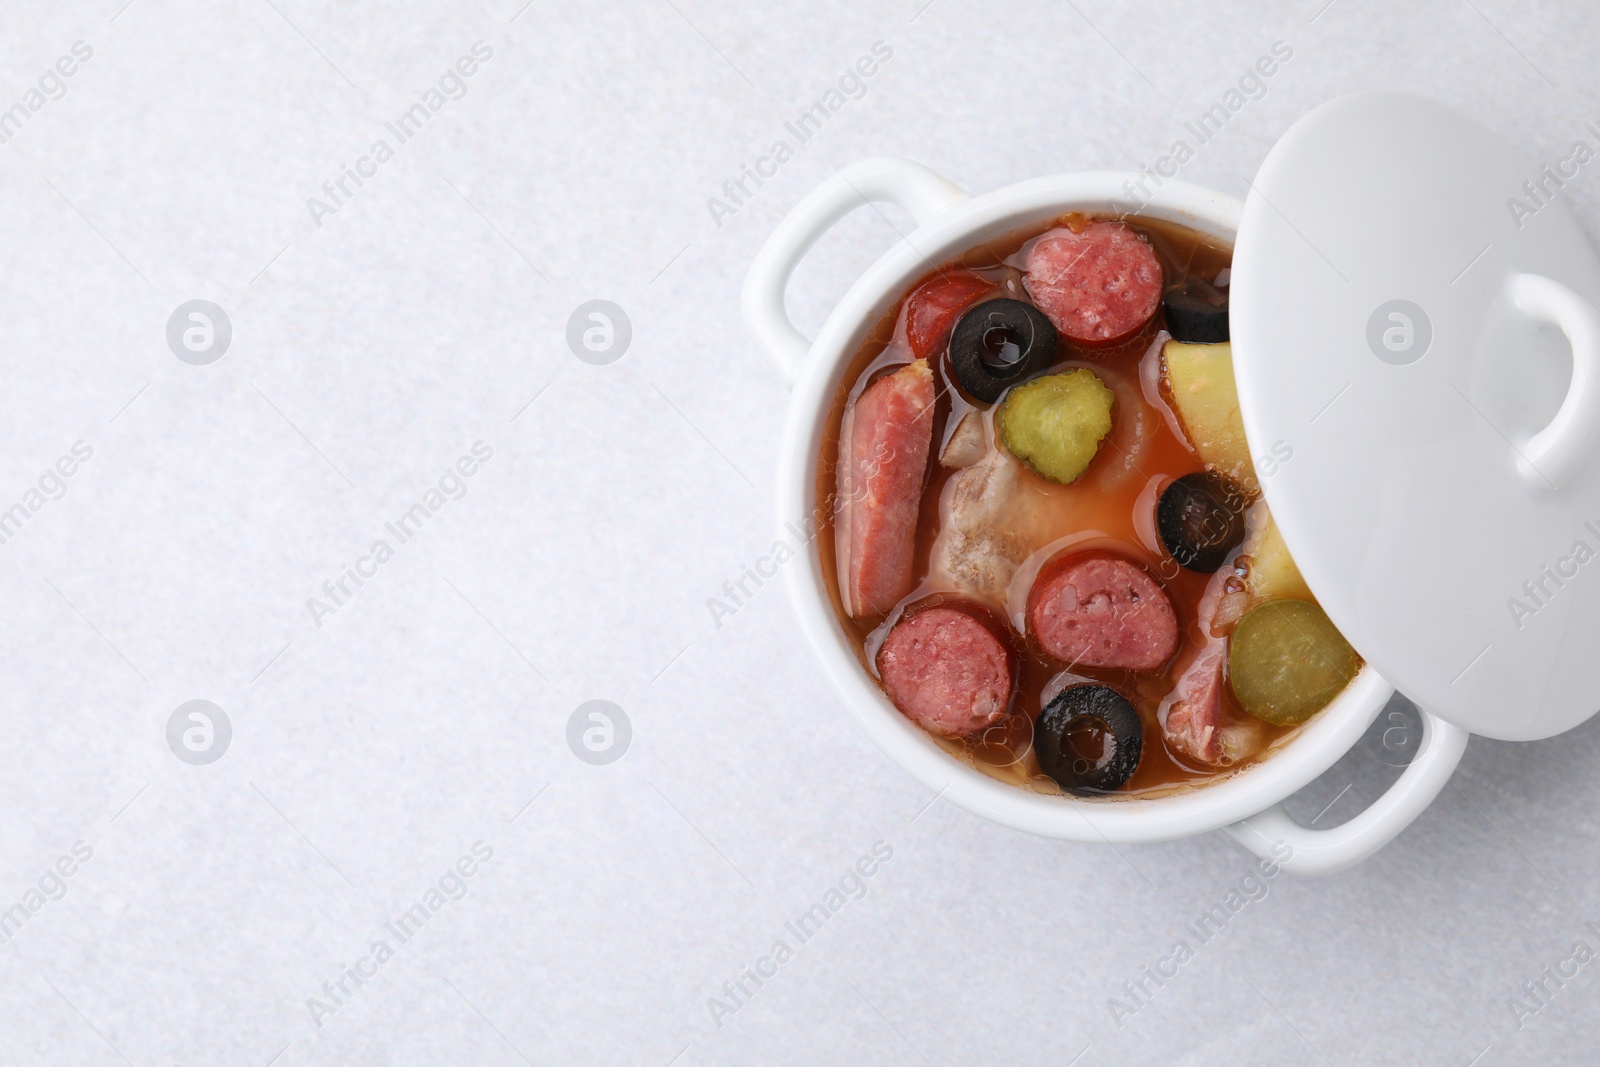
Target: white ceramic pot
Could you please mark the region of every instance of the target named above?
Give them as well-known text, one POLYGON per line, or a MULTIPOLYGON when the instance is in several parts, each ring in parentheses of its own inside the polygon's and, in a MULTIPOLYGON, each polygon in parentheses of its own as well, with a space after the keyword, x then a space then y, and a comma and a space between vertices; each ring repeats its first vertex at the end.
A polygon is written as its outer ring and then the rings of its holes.
MULTIPOLYGON (((1069 174, 1031 180, 974 198, 922 165, 893 157, 857 162, 834 175, 796 206, 776 229, 749 271, 742 299, 747 324, 793 388, 777 470, 777 517, 781 528, 806 527, 819 513, 817 465, 826 421, 849 364, 870 330, 918 278, 980 243, 1039 224, 1068 212, 1127 213, 1127 183, 1139 175, 1111 172, 1069 174), (792 271, 811 245, 843 216, 871 201, 896 204, 912 215, 918 227, 881 257, 848 291, 813 341, 802 337, 787 317, 783 296, 792 271)), ((834 611, 815 550, 786 570, 791 599, 809 643, 858 724, 885 753, 943 799, 1008 827, 1054 838, 1094 843, 1135 843, 1173 839, 1224 828, 1250 851, 1266 857, 1280 841, 1293 849, 1285 868, 1302 873, 1332 872, 1368 858, 1408 825, 1436 797, 1465 751, 1467 732, 1423 711, 1424 736, 1412 762, 1388 791, 1363 813, 1333 830, 1316 830, 1298 825, 1280 803, 1324 772, 1360 739, 1395 690, 1368 665, 1340 696, 1271 757, 1211 784, 1156 799, 1087 799, 1036 793, 1006 784, 958 761, 898 712, 862 667, 834 611)), ((1244 205, 1231 198, 1177 181, 1168 181, 1132 214, 1175 222, 1232 243, 1244 205)))

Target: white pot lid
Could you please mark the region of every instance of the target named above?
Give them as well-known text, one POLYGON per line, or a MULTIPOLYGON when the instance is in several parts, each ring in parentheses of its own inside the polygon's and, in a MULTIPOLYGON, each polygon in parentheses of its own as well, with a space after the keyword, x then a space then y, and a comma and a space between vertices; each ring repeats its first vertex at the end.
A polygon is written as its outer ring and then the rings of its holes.
POLYGON ((1536 739, 1564 732, 1600 709, 1600 314, 1600 259, 1554 190, 1591 162, 1596 130, 1540 170, 1475 122, 1443 105, 1403 93, 1378 91, 1333 100, 1298 121, 1268 154, 1244 207, 1232 269, 1230 325, 1244 427, 1256 457, 1293 452, 1288 461, 1257 464, 1268 503, 1307 582, 1336 625, 1381 675, 1428 710, 1472 732, 1503 739, 1536 739))

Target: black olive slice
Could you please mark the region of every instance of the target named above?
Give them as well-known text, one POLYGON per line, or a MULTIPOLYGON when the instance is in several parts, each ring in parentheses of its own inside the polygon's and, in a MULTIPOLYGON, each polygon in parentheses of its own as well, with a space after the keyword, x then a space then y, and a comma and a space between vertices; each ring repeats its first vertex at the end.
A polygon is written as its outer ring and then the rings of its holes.
POLYGON ((1196 472, 1178 478, 1165 489, 1157 505, 1155 526, 1163 545, 1174 560, 1187 569, 1201 573, 1214 573, 1226 560, 1230 552, 1242 542, 1245 536, 1244 509, 1247 502, 1241 492, 1224 477, 1212 472, 1196 472))
POLYGON ((1230 341, 1227 295, 1207 285, 1204 291, 1197 293, 1191 288, 1177 289, 1164 294, 1163 302, 1167 330, 1176 341, 1191 343, 1221 343, 1230 341))
POLYGON ((1034 747, 1042 769, 1066 791, 1080 795, 1102 794, 1119 789, 1132 777, 1139 764, 1142 751, 1142 725, 1136 709, 1116 691, 1102 686, 1087 684, 1068 687, 1045 706, 1034 726, 1034 747))
POLYGON ((980 402, 993 404, 1008 387, 1048 368, 1054 361, 1057 344, 1057 332, 1047 317, 1032 305, 1013 299, 1001 298, 980 303, 964 313, 952 333, 949 350, 953 371, 962 389, 980 402))

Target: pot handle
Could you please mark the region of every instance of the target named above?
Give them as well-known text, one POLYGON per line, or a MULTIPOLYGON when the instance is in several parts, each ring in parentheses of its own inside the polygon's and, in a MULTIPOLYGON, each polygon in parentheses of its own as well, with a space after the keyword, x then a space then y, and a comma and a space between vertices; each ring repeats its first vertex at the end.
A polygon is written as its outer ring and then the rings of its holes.
POLYGON ((1530 439, 1518 457, 1518 471, 1525 482, 1536 488, 1560 488, 1592 457, 1600 424, 1600 315, 1591 303, 1566 286, 1548 277, 1527 273, 1511 276, 1508 284, 1513 305, 1529 318, 1558 327, 1567 337, 1572 353, 1572 376, 1566 397, 1552 421, 1530 439))
POLYGON ((1373 855, 1410 824, 1436 798, 1464 754, 1469 734, 1464 730, 1419 708, 1424 731, 1418 752, 1397 781, 1365 811, 1344 824, 1328 830, 1315 830, 1298 824, 1279 803, 1225 828, 1229 835, 1259 857, 1277 862, 1286 870, 1299 874, 1329 874, 1348 868, 1373 855))
POLYGON ((784 297, 791 273, 819 237, 850 212, 873 201, 894 203, 909 212, 920 227, 967 197, 966 193, 927 167, 900 157, 877 157, 860 160, 835 173, 796 205, 771 234, 752 264, 744 284, 741 303, 746 323, 778 368, 786 384, 792 385, 811 342, 800 334, 788 318, 784 297))

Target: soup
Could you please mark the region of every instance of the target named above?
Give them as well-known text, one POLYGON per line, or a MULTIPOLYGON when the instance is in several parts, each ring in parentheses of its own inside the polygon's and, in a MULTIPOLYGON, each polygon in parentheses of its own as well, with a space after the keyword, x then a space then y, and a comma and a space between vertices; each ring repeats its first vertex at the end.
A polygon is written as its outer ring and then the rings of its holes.
POLYGON ((1360 661, 1320 610, 1283 545, 1260 494, 1259 475, 1293 455, 1283 442, 1251 457, 1240 425, 1227 332, 1229 249, 1175 223, 1074 214, 978 247, 928 272, 876 326, 851 363, 830 414, 819 466, 818 496, 828 520, 817 541, 834 608, 862 663, 897 707, 957 758, 1022 788, 1087 796, 1156 796, 1232 774, 1276 750, 1353 679, 1360 661))

